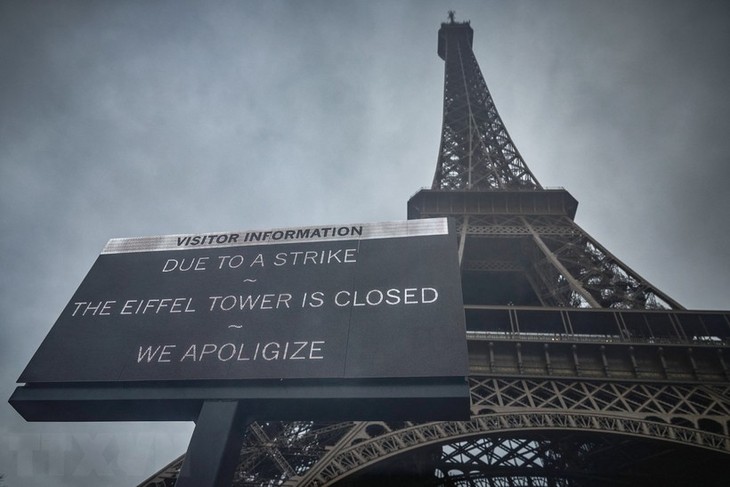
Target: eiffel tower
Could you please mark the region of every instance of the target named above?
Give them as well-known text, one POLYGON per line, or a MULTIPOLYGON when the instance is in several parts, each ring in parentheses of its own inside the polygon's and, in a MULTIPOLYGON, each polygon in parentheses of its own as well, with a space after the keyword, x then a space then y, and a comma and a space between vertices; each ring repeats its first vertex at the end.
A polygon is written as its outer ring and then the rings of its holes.
MULTIPOLYGON (((408 201, 408 219, 449 216, 457 222, 470 367, 471 421, 451 422, 287 422, 253 423, 247 431, 233 486, 410 486, 491 486, 727 485, 730 470, 730 311, 689 311, 629 268, 574 222, 578 202, 565 190, 543 188, 523 160, 499 116, 472 49, 473 31, 469 22, 456 22, 452 11, 438 33, 438 54, 445 62, 443 125, 437 164, 431 189, 420 191, 408 201)), ((141 485, 174 486, 182 456, 141 485)))

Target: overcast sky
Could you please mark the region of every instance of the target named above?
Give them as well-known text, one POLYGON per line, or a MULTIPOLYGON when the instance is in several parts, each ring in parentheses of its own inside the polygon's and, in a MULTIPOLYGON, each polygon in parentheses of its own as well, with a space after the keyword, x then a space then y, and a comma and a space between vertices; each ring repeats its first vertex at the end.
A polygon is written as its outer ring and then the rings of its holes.
MULTIPOLYGON (((563 186, 580 201, 576 222, 640 274, 688 308, 726 309, 730 308, 730 191, 730 3, 723 1, 242 1, 232 2, 134 1, 0 2, 0 397, 9 397, 19 375, 109 238, 405 219, 407 198, 431 182, 439 146, 444 64, 436 55, 437 30, 450 8, 456 10, 457 20, 470 19, 475 32, 474 50, 504 122, 532 172, 544 186, 563 186)), ((135 484, 184 451, 192 428, 191 424, 28 424, 8 405, 0 405, 0 470, 9 486, 135 484)))

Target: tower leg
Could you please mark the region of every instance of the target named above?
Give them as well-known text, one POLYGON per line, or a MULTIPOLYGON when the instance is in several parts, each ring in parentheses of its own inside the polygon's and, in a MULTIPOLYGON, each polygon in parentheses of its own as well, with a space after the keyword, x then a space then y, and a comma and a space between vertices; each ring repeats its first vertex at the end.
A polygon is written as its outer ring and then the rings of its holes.
POLYGON ((252 420, 243 414, 242 408, 237 401, 205 401, 201 409, 176 486, 181 487, 213 487, 230 486, 238 463, 245 429, 252 420))

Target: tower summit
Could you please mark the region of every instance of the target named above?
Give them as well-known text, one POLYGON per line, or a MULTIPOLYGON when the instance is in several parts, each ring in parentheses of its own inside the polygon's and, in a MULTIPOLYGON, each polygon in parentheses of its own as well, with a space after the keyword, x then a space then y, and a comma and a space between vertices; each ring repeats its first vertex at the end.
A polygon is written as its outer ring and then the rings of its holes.
POLYGON ((472 49, 473 31, 469 22, 456 22, 451 10, 448 23, 442 23, 438 33, 438 55, 445 61, 443 123, 439 153, 432 189, 450 190, 454 189, 473 190, 500 189, 541 189, 540 185, 528 168, 511 139, 497 111, 472 49))

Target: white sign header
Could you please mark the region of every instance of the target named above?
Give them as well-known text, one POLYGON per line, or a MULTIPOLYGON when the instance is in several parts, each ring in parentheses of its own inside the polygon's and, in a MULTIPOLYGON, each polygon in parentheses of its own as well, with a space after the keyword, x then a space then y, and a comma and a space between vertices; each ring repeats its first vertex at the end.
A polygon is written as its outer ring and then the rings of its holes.
POLYGON ((183 250, 206 248, 216 248, 291 243, 375 239, 440 235, 448 235, 448 226, 446 218, 435 218, 404 221, 371 223, 344 225, 285 228, 257 231, 246 231, 172 235, 110 239, 101 254, 113 254, 158 251, 183 250))

